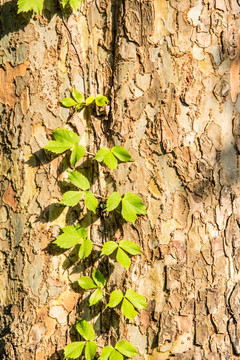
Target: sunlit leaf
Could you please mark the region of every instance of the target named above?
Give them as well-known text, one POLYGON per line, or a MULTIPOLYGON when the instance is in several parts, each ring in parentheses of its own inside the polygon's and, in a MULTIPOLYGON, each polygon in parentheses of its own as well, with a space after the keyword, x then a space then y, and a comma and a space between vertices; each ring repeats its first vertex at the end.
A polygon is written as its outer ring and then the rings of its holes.
POLYGON ((125 296, 133 305, 135 307, 138 309, 145 309, 147 308, 146 301, 145 297, 135 292, 131 289, 127 289, 125 296))
POLYGON ((92 103, 94 103, 92 102, 96 99, 95 98, 94 96, 90 96, 86 99, 85 103, 87 107, 89 105, 92 103))
POLYGON ((104 159, 106 155, 110 153, 110 150, 106 147, 102 147, 104 148, 99 149, 95 157, 93 158, 99 162, 102 162, 104 159))
POLYGON ((118 162, 115 156, 110 152, 104 157, 104 158, 103 162, 112 170, 114 170, 117 166, 118 162))
POLYGON ((145 214, 147 213, 144 205, 141 199, 136 195, 132 193, 126 193, 123 198, 122 201, 122 215, 124 219, 133 223, 134 224, 138 215, 145 214))
POLYGON ((138 245, 131 241, 123 240, 122 239, 119 243, 119 246, 124 250, 127 252, 132 255, 136 255, 140 253, 141 253, 141 251, 138 245))
POLYGON ((78 204, 82 196, 83 192, 75 191, 69 191, 63 194, 63 201, 62 199, 61 203, 68 206, 74 206, 78 204))
POLYGON ((65 107, 71 107, 77 105, 77 102, 71 98, 69 97, 67 97, 63 99, 59 102, 65 107))
POLYGON ((33 10, 35 12, 40 13, 43 7, 43 0, 34 0, 36 1, 30 0, 18 0, 17 5, 18 3, 18 13, 23 12, 27 12, 31 10, 33 10))
POLYGON ((138 354, 138 352, 134 346, 129 342, 125 340, 122 340, 116 344, 115 349, 117 350, 128 358, 134 357, 134 356, 138 354))
POLYGON ((94 212, 95 213, 96 213, 96 209, 98 205, 98 201, 97 199, 91 191, 85 191, 85 199, 84 197, 85 204, 88 209, 89 210, 94 212))
MULTIPOLYGON (((83 96, 82 95, 78 90, 74 89, 72 91, 72 95, 74 99, 75 99, 78 104, 82 103, 84 100, 83 96)), ((80 1, 78 0, 74 0, 75 2, 80 4, 80 1)))
POLYGON ((134 161, 131 157, 127 150, 124 147, 120 146, 116 146, 111 149, 112 152, 120 161, 125 162, 134 161))
POLYGON ((97 288, 97 286, 90 277, 84 276, 82 277, 81 278, 77 280, 80 287, 81 287, 86 290, 97 288))
POLYGON ((118 244, 116 242, 112 241, 107 241, 109 242, 106 242, 103 246, 102 250, 101 255, 109 255, 113 253, 118 247, 118 244))
POLYGON ((99 271, 95 269, 93 269, 92 277, 95 283, 96 283, 98 287, 102 288, 105 284, 105 279, 103 274, 99 271))
POLYGON ((85 342, 72 342, 66 346, 64 350, 64 354, 65 358, 76 359, 81 356, 83 349, 85 345, 85 342))
POLYGON ((67 150, 71 149, 74 146, 79 142, 79 137, 77 134, 70 130, 64 129, 57 129, 53 131, 53 134, 54 140, 49 141, 44 147, 44 149, 46 149, 57 154, 60 154, 67 150))
POLYGON ((106 96, 102 95, 98 95, 95 100, 96 105, 99 106, 104 106, 108 104, 109 102, 108 98, 106 96))
POLYGON ((99 359, 104 360, 108 360, 109 357, 114 350, 114 348, 112 346, 108 345, 104 347, 100 356, 99 359))
POLYGON ((109 360, 122 360, 124 359, 122 355, 123 354, 121 354, 116 350, 114 349, 109 358, 109 360))
POLYGON ((99 288, 95 290, 91 295, 89 299, 89 305, 91 306, 96 304, 102 299, 102 295, 103 295, 102 289, 99 288))
POLYGON ((116 307, 122 300, 123 298, 123 294, 121 290, 115 290, 111 293, 110 298, 110 300, 107 306, 113 308, 111 307, 116 307))
POLYGON ((93 340, 95 337, 95 333, 93 328, 91 324, 84 320, 79 320, 76 325, 76 329, 85 340, 93 340))
POLYGON ((131 261, 128 255, 120 248, 118 248, 116 258, 117 262, 121 264, 124 268, 128 270, 131 264, 131 261))
POLYGON ((122 199, 120 194, 117 192, 113 192, 108 198, 107 202, 107 206, 106 210, 110 212, 111 211, 112 211, 117 208, 122 199))
POLYGON ((96 343, 94 341, 90 341, 88 342, 87 343, 85 349, 85 356, 86 360, 92 360, 94 357, 96 353, 97 347, 96 343))
POLYGON ((137 314, 137 312, 134 308, 132 304, 125 298, 124 297, 121 307, 121 311, 123 314, 125 316, 131 320, 133 321, 133 320, 137 314))
POLYGON ((91 187, 90 186, 88 179, 83 175, 77 171, 72 171, 71 173, 70 171, 68 177, 72 184, 79 188, 83 190, 87 190, 91 187))
POLYGON ((86 239, 84 240, 83 241, 81 247, 80 245, 79 254, 79 258, 82 259, 83 259, 89 256, 92 250, 93 244, 91 240, 90 239, 86 239))
POLYGON ((85 151, 86 151, 84 146, 80 145, 78 145, 74 147, 71 154, 70 161, 71 165, 75 166, 76 163, 85 155, 85 151))
POLYGON ((85 235, 86 231, 85 229, 81 227, 77 228, 76 227, 71 225, 72 226, 68 226, 61 229, 63 232, 62 234, 57 237, 57 238, 53 243, 62 248, 67 249, 68 249, 76 245, 81 243, 85 235))

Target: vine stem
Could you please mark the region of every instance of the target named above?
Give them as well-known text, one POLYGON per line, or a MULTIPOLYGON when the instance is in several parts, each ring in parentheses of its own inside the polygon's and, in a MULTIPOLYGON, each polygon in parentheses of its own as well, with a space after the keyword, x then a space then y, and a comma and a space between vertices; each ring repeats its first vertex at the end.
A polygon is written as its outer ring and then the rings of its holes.
POLYGON ((85 153, 92 156, 96 156, 96 154, 86 151, 85 153))

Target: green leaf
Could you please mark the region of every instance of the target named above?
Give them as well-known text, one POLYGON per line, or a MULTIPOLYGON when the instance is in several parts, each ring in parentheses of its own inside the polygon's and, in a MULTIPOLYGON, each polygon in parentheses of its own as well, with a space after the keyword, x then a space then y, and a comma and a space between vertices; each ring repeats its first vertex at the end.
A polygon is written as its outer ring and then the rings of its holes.
POLYGON ((110 152, 104 157, 104 158, 103 162, 112 170, 116 168, 118 163, 118 162, 115 156, 110 152))
MULTIPOLYGON (((84 99, 82 95, 78 90, 74 89, 72 91, 72 95, 74 99, 75 99, 78 104, 81 104, 84 100, 84 99)), ((79 0, 75 0, 77 4, 78 2, 80 5, 80 1, 79 0)), ((79 6, 78 4, 77 8, 79 6)))
POLYGON ((131 264, 131 261, 127 254, 120 248, 119 247, 117 253, 116 258, 117 262, 121 264, 124 268, 128 270, 131 264))
POLYGON ((58 128, 60 129, 55 129, 53 132, 53 136, 56 141, 63 142, 68 142, 72 144, 72 146, 77 145, 80 139, 79 137, 74 131, 62 128, 58 128))
POLYGON ((145 214, 147 213, 144 205, 141 199, 136 195, 132 193, 126 193, 123 198, 122 201, 122 215, 124 219, 133 223, 134 224, 138 215, 145 214))
POLYGON ((96 99, 95 98, 94 96, 90 96, 86 99, 85 103, 87 107, 89 105, 92 103, 94 103, 92 102, 96 99))
POLYGON ((132 303, 134 307, 141 310, 141 309, 145 309, 147 308, 146 301, 145 297, 135 292, 131 289, 128 289, 126 292, 125 297, 132 303))
POLYGON ((122 199, 120 194, 117 192, 113 192, 108 198, 107 202, 107 206, 106 210, 110 212, 111 211, 112 211, 117 208, 122 199))
POLYGON ((82 238, 83 239, 85 239, 86 238, 88 234, 87 232, 82 226, 78 225, 77 227, 76 225, 76 229, 78 236, 82 238))
POLYGON ((75 191, 69 191, 63 194, 63 201, 62 199, 61 203, 68 206, 74 206, 78 204, 82 196, 83 192, 75 191))
POLYGON ((85 235, 86 230, 85 229, 81 227, 77 228, 75 226, 71 225, 72 226, 67 226, 61 229, 63 232, 62 234, 57 237, 57 238, 53 243, 62 248, 67 249, 68 249, 82 242, 83 238, 84 238, 83 235, 85 235))
POLYGON ((95 333, 93 328, 91 324, 84 320, 79 320, 76 325, 76 328, 80 335, 86 340, 93 340, 95 337, 95 333))
POLYGON ((83 259, 89 256, 92 250, 93 243, 92 242, 90 239, 86 239, 84 240, 83 241, 81 247, 80 245, 79 254, 79 258, 82 259, 83 259))
POLYGON ((94 281, 97 285, 97 286, 101 288, 104 287, 105 283, 105 279, 103 274, 100 271, 93 269, 92 277, 94 281))
POLYGON ((106 147, 102 147, 104 148, 99 149, 95 157, 93 158, 99 162, 102 162, 104 159, 106 155, 110 153, 110 150, 106 147))
POLYGON ((96 353, 97 347, 96 343, 94 341, 90 341, 88 342, 87 343, 85 349, 85 356, 86 360, 92 360, 94 357, 96 353))
POLYGON ((80 2, 81 4, 82 0, 69 0, 69 4, 73 10, 77 11, 80 6, 80 2))
POLYGON ((85 345, 85 342, 72 342, 66 346, 64 350, 64 354, 65 358, 77 359, 77 358, 81 356, 83 349, 85 345))
POLYGON ((125 316, 131 320, 133 321, 133 320, 137 314, 137 312, 134 308, 132 304, 125 298, 124 298, 121 306, 121 310, 124 316, 125 316))
POLYGON ((75 166, 76 163, 85 155, 85 151, 86 151, 84 146, 80 145, 78 145, 74 147, 71 154, 70 161, 71 165, 75 166))
POLYGON ((116 350, 114 349, 109 358, 109 360, 122 360, 124 359, 122 355, 116 350))
POLYGON ((134 161, 131 157, 127 150, 124 147, 120 146, 116 146, 111 149, 111 150, 114 155, 121 161, 123 162, 134 161))
POLYGON ((95 100, 96 105, 99 106, 104 106, 108 104, 109 102, 108 98, 106 96, 102 95, 98 95, 95 100))
POLYGON ((138 245, 131 241, 123 240, 122 239, 119 243, 119 246, 124 250, 127 252, 132 255, 136 255, 140 253, 141 253, 141 251, 138 245))
POLYGON ((116 242, 112 241, 107 241, 109 242, 106 242, 103 246, 102 250, 101 255, 109 255, 113 253, 118 247, 118 244, 116 242))
POLYGON ((129 342, 125 341, 127 340, 122 340, 116 344, 115 349, 117 350, 128 358, 134 357, 134 356, 138 354, 138 352, 134 346, 129 342))
POLYGON ((108 345, 104 347, 100 356, 99 359, 104 360, 108 360, 109 357, 114 350, 114 348, 112 346, 108 345))
POLYGON ((90 186, 88 179, 83 175, 77 171, 72 171, 71 173, 70 171, 68 177, 72 184, 79 188, 83 190, 87 190, 91 187, 90 186))
POLYGON ((88 191, 85 191, 85 199, 84 197, 85 204, 88 210, 93 211, 95 213, 96 213, 96 209, 98 205, 98 201, 97 199, 92 192, 88 191))
POLYGON ((102 298, 103 292, 101 291, 103 290, 99 288, 95 290, 91 295, 89 299, 89 304, 90 306, 94 305, 99 302, 102 298))
POLYGON ((77 105, 77 102, 71 98, 69 97, 63 99, 59 102, 65 107, 71 107, 77 105))
POLYGON ((57 154, 63 153, 65 151, 70 149, 78 143, 80 139, 78 135, 72 131, 71 130, 63 129, 57 129, 53 131, 53 136, 55 140, 52 140, 47 143, 44 147, 44 149, 46 149, 57 154))
POLYGON ((90 277, 84 276, 82 277, 81 278, 77 280, 80 287, 81 287, 86 290, 97 288, 97 286, 90 277))
POLYGON ((27 12, 31 10, 33 10, 35 12, 40 13, 43 7, 43 0, 34 0, 36 1, 30 0, 18 0, 18 13, 23 12, 27 12))
POLYGON ((115 290, 111 293, 110 298, 110 300, 107 306, 112 308, 117 306, 122 300, 123 298, 123 294, 121 290, 115 290))

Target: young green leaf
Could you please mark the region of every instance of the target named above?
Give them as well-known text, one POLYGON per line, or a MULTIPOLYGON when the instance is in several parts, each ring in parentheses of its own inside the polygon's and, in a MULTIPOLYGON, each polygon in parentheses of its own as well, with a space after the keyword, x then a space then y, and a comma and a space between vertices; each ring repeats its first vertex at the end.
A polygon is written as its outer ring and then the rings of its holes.
POLYGON ((72 342, 66 346, 64 350, 64 354, 65 358, 76 359, 80 357, 82 353, 84 346, 85 346, 85 342, 72 342))
POLYGON ((104 106, 108 104, 109 102, 108 98, 107 97, 102 95, 98 95, 95 100, 96 105, 99 106, 104 106))
MULTIPOLYGON (((82 95, 78 90, 74 89, 72 91, 72 95, 74 99, 75 99, 78 104, 81 104, 84 100, 83 96, 82 95)), ((75 0, 77 4, 78 2, 79 4, 79 0, 75 0)))
POLYGON ((99 288, 95 290, 91 295, 89 299, 89 305, 91 306, 97 304, 102 298, 103 293, 102 289, 99 288))
POLYGON ((125 316, 131 320, 133 321, 133 320, 137 314, 137 312, 134 308, 132 304, 125 298, 124 297, 121 307, 121 311, 123 314, 125 316))
POLYGON ((141 251, 138 245, 131 241, 123 240, 122 239, 119 243, 119 247, 126 251, 127 252, 132 255, 137 255, 141 253, 141 251))
POLYGON ((80 3, 83 3, 83 0, 69 0, 69 3, 72 9, 74 9, 76 12, 80 6, 80 3))
POLYGON ((109 360, 122 360, 124 359, 122 355, 123 354, 121 354, 116 350, 114 349, 109 358, 109 360))
POLYGON ((96 197, 95 197, 91 191, 85 191, 85 199, 84 197, 85 204, 88 209, 89 210, 94 212, 95 213, 96 213, 96 209, 98 205, 98 201, 96 197))
POLYGON ((121 353, 128 358, 134 357, 134 356, 138 354, 138 352, 134 346, 129 342, 125 341, 127 340, 122 340, 116 344, 115 349, 119 351, 121 353))
POLYGON ((46 149, 57 154, 63 153, 65 151, 70 149, 78 143, 80 139, 78 135, 72 131, 71 130, 63 129, 57 129, 53 131, 53 134, 54 140, 49 141, 44 147, 44 149, 46 149))
POLYGON ((76 227, 72 225, 71 226, 67 226, 61 229, 63 232, 62 234, 57 237, 57 238, 53 243, 62 248, 67 249, 68 249, 82 242, 83 239, 85 235, 86 231, 84 228, 80 227, 76 227))
POLYGON ((110 298, 110 300, 107 306, 112 308, 117 306, 122 300, 123 298, 123 294, 121 290, 115 290, 111 293, 110 298))
POLYGON ((60 129, 55 129, 53 132, 53 136, 56 141, 63 142, 67 142, 72 144, 72 146, 76 145, 79 141, 80 139, 79 137, 74 131, 62 128, 58 128, 60 129))
POLYGON ((93 158, 99 162, 102 162, 104 159, 106 155, 110 153, 110 150, 106 147, 102 147, 104 148, 99 149, 95 157, 93 158))
POLYGON ((108 360, 108 359, 113 351, 114 351, 114 348, 112 346, 108 345, 104 347, 100 356, 99 359, 104 360, 108 360))
POLYGON ((118 247, 118 244, 116 242, 112 241, 107 241, 109 242, 106 242, 103 246, 102 250, 101 255, 109 255, 113 253, 118 247))
POLYGON ((87 343, 85 349, 85 356, 86 360, 93 360, 94 357, 96 353, 97 347, 96 343, 94 341, 90 341, 88 342, 87 343))
POLYGON ((62 199, 61 203, 68 206, 74 206, 78 204, 82 196, 83 192, 75 191, 69 191, 63 194, 63 201, 62 199))
POLYGON ((77 171, 72 171, 71 173, 70 171, 68 177, 72 184, 81 189, 82 190, 87 190, 91 187, 90 186, 88 179, 83 175, 77 171))
POLYGON ((120 248, 118 248, 116 258, 117 262, 121 264, 126 270, 128 270, 131 264, 131 261, 127 254, 120 248))
POLYGON ((92 277, 94 281, 97 285, 97 286, 101 288, 104 287, 105 283, 105 279, 103 274, 100 271, 93 269, 92 277))
POLYGON ((76 325, 76 328, 79 333, 84 339, 90 341, 88 340, 93 340, 95 337, 95 333, 93 328, 91 324, 84 320, 79 320, 76 325))
POLYGON ((125 298, 129 300, 132 303, 134 307, 141 310, 142 309, 146 309, 147 307, 146 303, 146 299, 141 295, 135 292, 131 289, 127 289, 125 296, 125 298))
POLYGON ((132 193, 126 193, 123 198, 122 201, 122 215, 125 220, 128 221, 132 222, 134 224, 138 215, 145 214, 147 213, 144 205, 141 199, 136 195, 132 193))
POLYGON ((112 153, 113 152, 109 152, 104 158, 103 162, 112 170, 114 170, 117 166, 118 162, 116 158, 112 153))
POLYGON ((120 194, 117 192, 113 192, 108 198, 107 202, 107 206, 106 210, 110 212, 111 211, 112 211, 117 208, 122 199, 120 194))
POLYGON ((35 12, 40 13, 43 7, 43 0, 34 0, 36 1, 28 0, 18 0, 18 13, 23 12, 27 12, 33 10, 35 12))
POLYGON ((81 247, 80 245, 79 254, 79 258, 82 259, 83 259, 89 256, 92 250, 93 243, 92 242, 90 239, 86 239, 84 240, 83 241, 81 247))
POLYGON ((65 107, 70 107, 74 106, 78 104, 76 101, 69 97, 67 97, 63 99, 59 102, 65 107))
POLYGON ((89 105, 92 104, 95 99, 95 97, 93 96, 89 96, 86 100, 85 103, 87 107, 89 105))
POLYGON ((81 226, 79 225, 75 227, 78 235, 80 237, 83 239, 84 239, 86 238, 88 234, 87 231, 81 226))
POLYGON ((81 278, 77 280, 80 287, 81 287, 86 290, 97 288, 97 286, 90 277, 84 276, 82 277, 81 278))
POLYGON ((85 151, 86 151, 84 146, 80 145, 78 145, 74 147, 71 154, 70 161, 71 165, 75 166, 76 163, 85 155, 85 151))
POLYGON ((120 161, 125 162, 134 161, 131 157, 127 150, 124 147, 120 146, 116 146, 111 149, 112 152, 120 161))

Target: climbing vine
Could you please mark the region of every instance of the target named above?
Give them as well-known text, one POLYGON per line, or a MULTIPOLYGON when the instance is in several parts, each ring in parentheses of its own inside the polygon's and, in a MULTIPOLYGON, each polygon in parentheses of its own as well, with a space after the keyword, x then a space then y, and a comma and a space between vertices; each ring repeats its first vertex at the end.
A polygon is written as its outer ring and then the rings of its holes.
MULTIPOLYGON (((80 161, 86 156, 99 167, 106 166, 111 170, 125 163, 134 161, 129 153, 123 146, 105 147, 99 148, 96 154, 88 152, 84 146, 79 144, 81 139, 77 133, 66 128, 60 128, 53 131, 51 140, 45 145, 44 149, 57 155, 64 154, 68 157, 69 164, 68 177, 70 190, 63 192, 61 204, 68 207, 76 207, 81 204, 76 223, 61 228, 61 234, 52 242, 56 246, 65 250, 74 248, 78 254, 80 260, 90 257, 94 254, 98 253, 98 260, 104 256, 108 263, 110 258, 117 262, 127 271, 131 264, 131 256, 141 255, 140 247, 132 241, 123 239, 117 242, 112 239, 101 244, 95 243, 93 239, 88 239, 88 232, 81 224, 81 220, 88 211, 98 214, 102 211, 106 215, 114 211, 125 220, 134 224, 138 216, 146 214, 146 209, 141 199, 134 193, 121 194, 117 192, 113 192, 106 197, 91 191, 92 185, 87 176, 83 175, 79 168, 80 161), (101 253, 93 250, 97 250, 101 247, 101 253), (105 206, 101 206, 104 202, 105 206)), ((94 266, 91 271, 91 276, 82 276, 77 281, 78 285, 90 295, 88 299, 90 308, 102 301, 104 309, 109 308, 113 309, 119 307, 123 316, 133 321, 139 311, 146 308, 146 298, 129 288, 124 291, 118 289, 108 292, 107 287, 110 275, 105 276, 94 266)), ((76 359, 81 357, 83 353, 86 360, 93 360, 99 350, 93 326, 84 319, 79 319, 76 324, 76 329, 83 340, 70 343, 64 349, 65 358, 76 359)), ((100 94, 96 97, 90 96, 85 100, 81 93, 74 88, 71 93, 72 97, 67 97, 60 101, 62 106, 80 111, 88 107, 90 111, 95 107, 100 107, 108 104, 108 98, 100 94)), ((129 342, 125 340, 121 340, 113 346, 107 345, 102 350, 99 359, 106 360, 121 360, 134 357, 138 353, 135 347, 129 342)))
MULTIPOLYGON (((52 139, 43 147, 47 151, 59 155, 65 153, 69 158, 69 163, 71 170, 68 170, 69 190, 64 192, 60 204, 69 207, 76 207, 81 204, 77 223, 63 227, 59 236, 53 242, 54 246, 67 250, 73 248, 77 253, 80 260, 91 257, 95 248, 101 248, 101 253, 98 252, 100 258, 105 257, 109 263, 110 257, 128 271, 131 264, 131 256, 141 255, 140 247, 132 241, 123 239, 118 242, 111 239, 102 244, 95 243, 93 239, 88 239, 88 232, 81 224, 80 210, 85 215, 84 209, 95 214, 116 212, 125 220, 134 224, 138 216, 146 214, 146 209, 141 199, 134 193, 121 194, 115 191, 106 198, 99 194, 94 194, 91 190, 92 185, 87 177, 78 170, 78 163, 86 156, 101 166, 107 166, 111 171, 123 163, 134 161, 129 153, 123 146, 105 147, 99 148, 96 154, 89 153, 84 146, 80 144, 80 138, 77 133, 66 128, 61 128, 53 130, 52 139)), ((90 307, 102 302, 106 308, 113 308, 119 307, 123 315, 133 322, 139 311, 146 308, 146 298, 129 288, 124 292, 120 289, 116 289, 109 293, 106 289, 110 275, 105 277, 99 270, 93 267, 90 276, 82 276, 77 281, 80 288, 91 293, 88 300, 90 307)), ((79 319, 76 324, 76 329, 83 340, 70 343, 64 349, 64 358, 76 359, 82 357, 83 353, 86 360, 93 360, 98 352, 98 346, 94 329, 90 323, 83 319, 79 319)), ((72 108, 76 112, 88 108, 90 112, 95 107, 106 106, 109 101, 105 95, 90 96, 85 99, 79 91, 73 89, 70 96, 60 100, 61 105, 67 108, 72 108)), ((136 348, 129 342, 125 340, 120 340, 114 346, 108 345, 102 349, 99 359, 106 360, 122 360, 126 358, 131 358, 138 354, 136 348)), ((18 13, 32 11, 40 13, 44 5, 44 0, 18 0, 18 13)), ((76 12, 83 0, 58 0, 62 9, 69 8, 76 12)))

